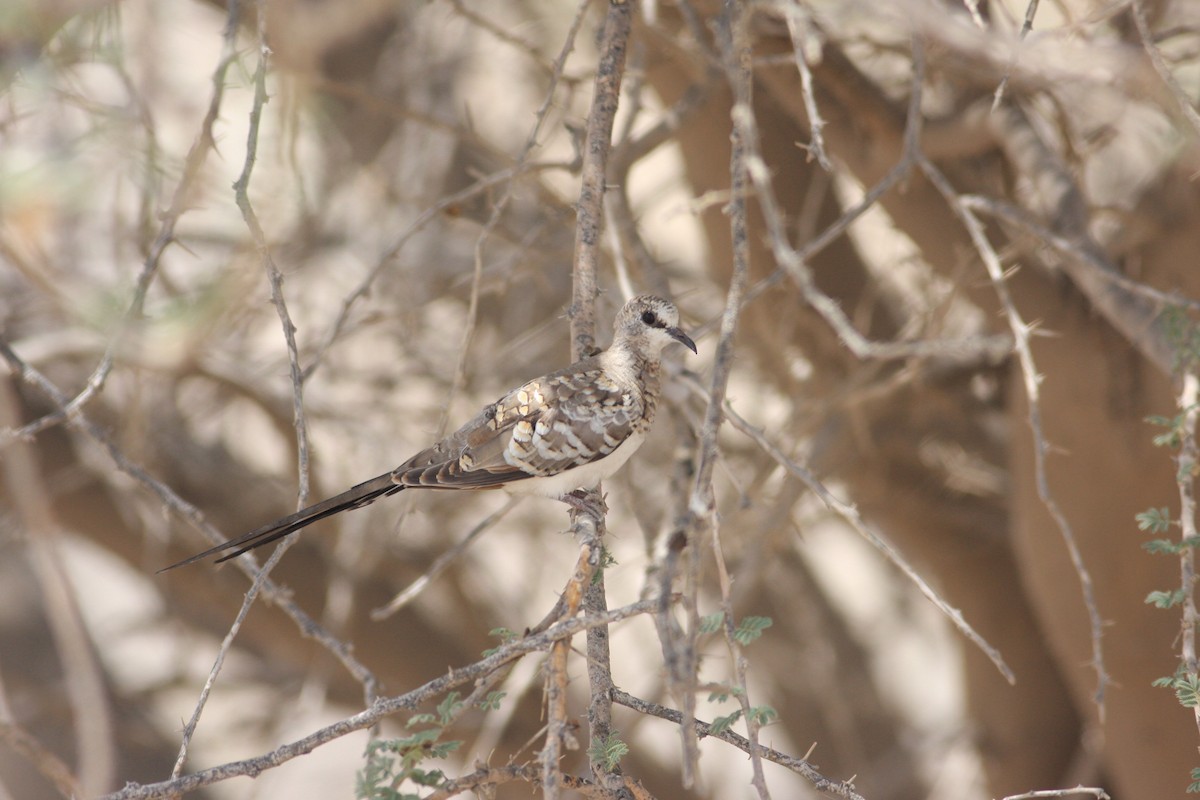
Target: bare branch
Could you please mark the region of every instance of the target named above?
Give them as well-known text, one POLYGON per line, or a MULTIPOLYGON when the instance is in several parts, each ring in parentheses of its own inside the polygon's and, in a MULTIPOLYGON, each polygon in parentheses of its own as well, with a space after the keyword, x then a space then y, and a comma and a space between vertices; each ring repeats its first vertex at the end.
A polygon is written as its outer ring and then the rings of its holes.
POLYGON ((1105 692, 1110 679, 1105 666, 1102 647, 1103 623, 1095 597, 1094 587, 1069 521, 1049 489, 1045 463, 1048 445, 1042 425, 1039 395, 1039 387, 1042 377, 1037 371, 1029 342, 1032 328, 1021 317, 1009 293, 1004 272, 998 255, 992 247, 979 220, 961 200, 952 185, 933 164, 920 157, 919 164, 922 171, 940 192, 965 226, 984 264, 1014 338, 1029 409, 1028 419, 1034 441, 1036 485, 1039 497, 1058 527, 1079 580, 1086 610, 1089 618, 1093 660, 1092 667, 1097 676, 1097 688, 1094 698, 1103 721, 1105 692))

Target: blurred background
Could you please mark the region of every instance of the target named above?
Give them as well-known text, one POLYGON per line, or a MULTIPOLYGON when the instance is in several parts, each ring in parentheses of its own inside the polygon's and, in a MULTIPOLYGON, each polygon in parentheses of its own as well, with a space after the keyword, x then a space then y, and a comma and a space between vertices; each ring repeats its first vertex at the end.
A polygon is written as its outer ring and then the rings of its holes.
MULTIPOLYGON (((1200 91, 1200 7, 1190 3, 1061 1, 1032 6, 1013 2, 777 2, 741 5, 759 146, 783 229, 764 224, 761 185, 750 191, 750 294, 741 317, 727 398, 756 435, 725 425, 713 487, 735 618, 769 616, 774 624, 746 648, 749 700, 777 712, 760 741, 854 784, 864 798, 987 798, 1087 784, 1126 800, 1183 796, 1198 758, 1196 721, 1169 689, 1150 686, 1181 666, 1181 611, 1144 603, 1149 592, 1180 589, 1180 557, 1146 552, 1136 513, 1180 506, 1175 463, 1146 416, 1173 416, 1190 325, 1144 288, 1196 298, 1200 224, 1194 102, 1200 91), (815 496, 778 455, 809 469, 892 543, 1012 666, 1014 685, 890 562, 815 496), (946 179, 935 186, 905 151, 915 35, 924 60, 916 151, 946 179), (870 341, 928 343, 895 353, 865 352, 813 308, 823 295, 870 341), (962 215, 975 208, 1008 280, 998 293, 962 215), (1013 354, 1012 314, 1031 327, 1032 370, 1013 354), (1039 433, 1030 427, 1030 375, 1037 374, 1039 433), (789 272, 779 257, 789 246, 806 258, 789 272)), ((273 0, 236 7, 193 0, 10 0, 0 14, 0 337, 16 356, 0 379, 0 798, 89 797, 170 777, 185 726, 250 583, 240 571, 202 564, 160 575, 155 570, 207 546, 202 524, 231 537, 295 509, 300 485, 289 357, 263 254, 278 268, 302 368, 311 502, 390 469, 510 387, 569 362, 568 323, 580 157, 607 5, 536 0, 273 0), (234 191, 252 138, 258 146, 246 195, 265 237, 260 248, 234 191), (252 127, 261 26, 271 50, 260 123, 252 127)), ((685 497, 733 263, 729 221, 732 93, 721 46, 722 4, 666 0, 636 4, 609 166, 597 334, 603 346, 626 287, 673 296, 701 354, 670 353, 671 389, 648 445, 607 487, 610 608, 655 593, 663 549, 685 497)), ((578 553, 563 506, 547 500, 410 492, 308 529, 272 573, 286 596, 344 644, 392 696, 480 658, 501 627, 520 632, 544 618, 572 573, 578 553), (402 609, 381 610, 484 521, 487 528, 402 609)), ((274 603, 258 600, 238 632, 188 750, 185 773, 262 754, 363 709, 363 683, 274 603)), ((755 797, 745 753, 706 738, 696 786, 684 789, 677 726, 618 706, 613 725, 629 748, 621 767, 657 798, 755 797)), ((537 759, 545 723, 540 654, 505 674, 498 710, 469 712, 445 735, 464 744, 436 766, 449 775, 537 759)), ((207 785, 197 798, 352 797, 368 737, 362 730, 261 774, 207 785)), ((675 708, 653 620, 639 616, 611 628, 614 683, 631 694, 675 708)), ((712 721, 738 706, 709 696, 736 679, 724 641, 702 636, 697 717, 712 721)), ((711 531, 695 547, 700 616, 721 610, 711 531)), ((580 637, 570 663, 570 712, 586 738, 587 676, 580 637)), ((821 796, 800 776, 768 763, 766 781, 775 798, 821 796)), ((586 740, 562 769, 587 774, 586 740)), ((514 781, 494 796, 527 797, 538 787, 514 781)), ((397 715, 379 733, 396 737, 407 719, 397 715)))

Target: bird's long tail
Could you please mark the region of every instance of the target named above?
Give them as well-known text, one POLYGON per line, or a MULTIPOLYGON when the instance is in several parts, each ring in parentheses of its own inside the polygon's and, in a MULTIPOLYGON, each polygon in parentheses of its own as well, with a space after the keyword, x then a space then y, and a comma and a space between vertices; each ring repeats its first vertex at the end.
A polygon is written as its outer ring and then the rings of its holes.
POLYGON ((160 573, 196 562, 219 553, 225 553, 214 563, 220 563, 234 558, 248 551, 273 542, 320 520, 344 511, 368 505, 380 497, 390 495, 406 488, 393 482, 389 472, 359 484, 344 492, 233 539, 199 553, 162 569, 160 573))

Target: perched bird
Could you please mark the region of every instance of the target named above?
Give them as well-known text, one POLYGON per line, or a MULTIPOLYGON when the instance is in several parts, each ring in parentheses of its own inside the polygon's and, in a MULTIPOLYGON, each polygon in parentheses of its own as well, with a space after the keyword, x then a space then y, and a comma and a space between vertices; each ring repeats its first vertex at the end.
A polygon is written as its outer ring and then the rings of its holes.
POLYGON ((639 447, 654 418, 660 391, 661 352, 669 344, 676 341, 696 352, 695 342, 679 328, 679 311, 669 300, 644 294, 630 299, 615 317, 613 345, 599 354, 528 382, 501 397, 452 434, 415 455, 390 472, 357 485, 344 492, 165 568, 169 570, 224 552, 217 564, 289 535, 317 521, 349 509, 361 508, 383 497, 411 488, 452 490, 497 489, 556 498, 577 507, 585 505, 578 490, 590 490, 618 470, 639 447))

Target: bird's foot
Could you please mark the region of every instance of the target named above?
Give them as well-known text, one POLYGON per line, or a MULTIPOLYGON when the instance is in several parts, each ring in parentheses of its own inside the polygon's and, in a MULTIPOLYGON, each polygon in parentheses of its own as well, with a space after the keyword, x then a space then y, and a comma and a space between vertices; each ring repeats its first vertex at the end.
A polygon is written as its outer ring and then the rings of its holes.
POLYGON ((560 499, 577 512, 584 513, 599 519, 603 519, 607 512, 608 508, 602 495, 588 490, 577 489, 561 496, 560 499))

